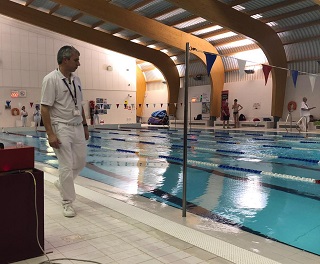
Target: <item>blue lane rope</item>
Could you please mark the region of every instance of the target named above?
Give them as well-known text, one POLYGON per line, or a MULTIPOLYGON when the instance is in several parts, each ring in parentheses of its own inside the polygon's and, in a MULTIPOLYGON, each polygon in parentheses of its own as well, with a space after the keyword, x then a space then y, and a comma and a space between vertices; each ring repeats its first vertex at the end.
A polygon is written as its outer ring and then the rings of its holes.
MULTIPOLYGON (((213 167, 222 169, 227 170, 239 171, 253 173, 267 176, 280 178, 285 179, 294 180, 298 181, 311 183, 320 184, 320 180, 315 179, 311 178, 307 178, 291 175, 275 173, 251 169, 232 166, 228 165, 220 164, 216 164, 208 162, 204 162, 193 160, 187 160, 187 163, 191 164, 208 166, 209 167, 213 167)), ((183 159, 166 155, 153 155, 155 156, 140 153, 139 151, 134 151, 122 149, 113 149, 96 145, 90 144, 86 145, 89 147, 103 149, 112 150, 120 152, 130 153, 144 157, 151 157, 164 158, 162 159, 177 161, 182 163, 183 159)))

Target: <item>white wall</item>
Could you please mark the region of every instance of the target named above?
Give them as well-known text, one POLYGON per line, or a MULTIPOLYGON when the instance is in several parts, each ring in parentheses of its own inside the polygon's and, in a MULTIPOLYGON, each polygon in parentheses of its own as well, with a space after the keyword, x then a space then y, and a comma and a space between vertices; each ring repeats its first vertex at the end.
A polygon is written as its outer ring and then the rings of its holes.
POLYGON ((142 114, 142 117, 144 117, 144 119, 148 119, 154 111, 163 110, 167 110, 168 108, 168 90, 167 85, 166 83, 158 82, 150 82, 152 83, 147 83, 142 114), (148 104, 148 107, 145 106, 148 104))
MULTIPOLYGON (((123 55, 77 40, 39 28, 24 23, 4 16, 0 16, 0 127, 10 127, 15 126, 15 120, 20 119, 11 115, 11 111, 5 108, 5 101, 10 99, 12 108, 20 108, 24 104, 29 113, 28 124, 29 126, 32 119, 31 114, 35 109, 30 107, 30 102, 39 103, 41 90, 41 85, 43 77, 51 71, 57 68, 56 55, 60 47, 67 45, 74 45, 80 52, 80 66, 76 73, 81 78, 84 97, 85 102, 99 98, 106 98, 108 103, 112 104, 108 114, 100 117, 107 123, 130 123, 136 121, 135 105, 132 110, 126 110, 123 105, 126 99, 130 105, 135 104, 136 92, 136 63, 134 58, 123 55), (10 98, 11 90, 27 90, 27 98, 10 98), (112 71, 105 70, 109 65, 113 67, 112 71), (115 106, 119 103, 119 109, 115 106)), ((86 103, 85 109, 88 114, 88 106, 86 103)))
POLYGON ((266 86, 264 79, 258 80, 254 80, 238 82, 226 83, 225 82, 224 89, 229 91, 229 104, 232 120, 232 105, 234 99, 238 99, 238 103, 243 106, 243 110, 240 112, 245 115, 247 120, 253 120, 253 118, 258 118, 271 117, 272 88, 272 80, 269 78, 266 86), (256 103, 260 104, 260 108, 256 109, 254 107, 256 103))
POLYGON ((285 99, 283 112, 282 121, 285 121, 288 114, 287 106, 290 101, 295 101, 297 104, 297 108, 292 114, 293 121, 298 121, 300 117, 300 109, 303 96, 308 98, 307 103, 309 107, 317 107, 310 112, 316 119, 320 119, 320 105, 319 101, 320 95, 320 78, 316 79, 313 92, 311 85, 309 75, 299 75, 297 79, 296 87, 295 88, 291 76, 288 76, 287 81, 285 99))

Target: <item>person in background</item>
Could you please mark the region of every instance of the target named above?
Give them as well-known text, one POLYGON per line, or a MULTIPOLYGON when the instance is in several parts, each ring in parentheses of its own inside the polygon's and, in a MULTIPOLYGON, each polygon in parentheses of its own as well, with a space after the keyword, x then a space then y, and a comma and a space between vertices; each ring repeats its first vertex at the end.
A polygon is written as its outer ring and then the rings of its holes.
POLYGON ((99 109, 100 109, 98 105, 95 106, 95 107, 93 119, 94 123, 93 121, 94 125, 98 125, 99 123, 99 109))
POLYGON ((238 105, 238 100, 236 99, 234 99, 234 103, 232 107, 234 120, 234 126, 235 128, 240 127, 239 118, 239 110, 240 112, 243 108, 239 103, 238 105))
POLYGON ((308 131, 308 124, 310 121, 310 110, 314 109, 316 107, 309 107, 307 103, 307 98, 305 97, 303 97, 303 99, 301 103, 300 113, 301 119, 300 117, 300 122, 301 126, 300 127, 302 131, 308 131))
POLYGON ((33 114, 34 118, 35 125, 35 129, 37 132, 37 128, 40 126, 41 120, 41 114, 39 105, 36 105, 35 108, 35 110, 33 114))
POLYGON ((26 127, 27 118, 28 114, 26 110, 25 111, 25 106, 22 106, 20 114, 21 115, 22 127, 26 127))
POLYGON ((227 100, 226 100, 222 102, 221 110, 221 114, 223 122, 223 128, 225 128, 225 123, 227 120, 227 128, 231 128, 229 126, 229 122, 230 114, 228 102, 227 100))
POLYGON ((82 103, 83 99, 80 79, 74 73, 80 65, 79 59, 80 55, 79 51, 71 46, 62 46, 58 52, 57 56, 58 68, 54 70, 44 77, 42 85, 41 100, 41 113, 43 122, 47 135, 49 144, 53 149, 58 159, 59 167, 59 179, 53 183, 60 192, 62 201, 63 213, 65 217, 73 217, 77 214, 72 205, 76 198, 74 180, 79 174, 86 164, 86 160, 87 146, 86 141, 89 137, 88 127, 82 103))

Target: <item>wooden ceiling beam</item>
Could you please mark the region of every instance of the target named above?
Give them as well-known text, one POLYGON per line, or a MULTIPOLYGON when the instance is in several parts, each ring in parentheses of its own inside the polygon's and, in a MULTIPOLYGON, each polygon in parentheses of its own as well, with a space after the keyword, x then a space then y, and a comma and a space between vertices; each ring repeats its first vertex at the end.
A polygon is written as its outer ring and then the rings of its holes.
MULTIPOLYGON (((286 68, 287 66, 286 54, 280 38, 272 28, 258 20, 256 20, 245 14, 236 10, 229 5, 224 4, 217 0, 199 0, 195 1, 175 0, 167 0, 167 1, 207 20, 220 25, 233 31, 248 37, 254 40, 264 52, 270 64, 282 68, 286 68)), ((271 116, 281 117, 283 113, 286 83, 287 77, 284 73, 276 68, 271 70, 273 83, 272 90, 271 116)), ((231 2, 232 6, 240 4, 238 0, 231 2)), ((221 104, 217 101, 212 101, 212 103, 216 103, 221 104)))
POLYGON ((251 0, 237 0, 233 1, 227 4, 230 6, 235 6, 243 4, 250 1, 251 0))
MULTIPOLYGON (((208 42, 202 39, 182 31, 170 26, 165 25, 159 22, 140 15, 136 13, 108 3, 104 0, 96 0, 93 6, 91 2, 84 0, 54 0, 55 2, 68 7, 79 10, 81 12, 89 14, 102 20, 110 22, 119 26, 120 27, 128 29, 147 37, 174 47, 184 50, 186 49, 186 43, 189 43, 191 47, 195 47, 198 49, 217 54, 217 50, 208 42)), ((211 81, 212 97, 216 100, 212 102, 213 107, 210 112, 211 116, 220 116, 220 103, 219 103, 224 84, 224 67, 221 58, 218 56, 210 74, 211 81)), ((192 50, 190 52, 199 57, 204 64, 206 64, 206 58, 205 53, 192 50)))
MULTIPOLYGON (((9 1, 0 1, 0 14, 52 31, 61 34, 107 49, 133 57, 139 58, 155 65, 164 75, 170 89, 169 93, 173 97, 167 102, 177 102, 180 83, 179 74, 173 61, 165 54, 159 51, 154 50, 135 43, 118 38, 111 35, 67 20, 56 16, 49 15, 41 11, 23 6, 19 4, 9 1)), ((169 113, 174 114, 175 110, 173 106, 172 108, 169 108, 169 113)))

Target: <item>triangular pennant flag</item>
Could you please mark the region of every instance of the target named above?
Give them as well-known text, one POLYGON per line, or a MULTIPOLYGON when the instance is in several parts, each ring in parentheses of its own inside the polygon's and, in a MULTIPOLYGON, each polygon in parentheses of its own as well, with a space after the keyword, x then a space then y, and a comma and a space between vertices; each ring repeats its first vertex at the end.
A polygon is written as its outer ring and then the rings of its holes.
POLYGON ((161 103, 161 109, 163 107, 163 103, 161 103))
POLYGON ((127 104, 124 104, 124 108, 126 109, 127 108, 127 104))
POLYGON ((110 109, 111 109, 111 104, 107 104, 107 108, 110 109))
POLYGON ((182 107, 183 104, 184 103, 180 103, 182 107))
POLYGON ((117 108, 119 107, 119 104, 116 104, 117 108))
POLYGON ((216 54, 212 54, 210 53, 204 52, 206 57, 207 71, 208 76, 209 76, 213 65, 215 61, 217 56, 216 54))
POLYGON ((245 69, 246 62, 245 60, 237 59, 238 64, 239 68, 239 73, 240 79, 243 77, 245 72, 244 71, 244 67, 245 69))
POLYGON ((174 103, 174 106, 177 107, 177 103, 174 103))
POLYGON ((134 105, 132 102, 131 107, 134 108, 135 104, 134 105))
POLYGON ((167 104, 169 108, 170 104, 170 103, 167 104))
POLYGON ((294 85, 295 89, 296 87, 297 79, 299 72, 295 70, 291 70, 292 77, 294 85))
POLYGON ((156 104, 153 104, 154 108, 156 107, 156 104))
POLYGON ((142 104, 139 104, 139 108, 141 108, 142 104))
POLYGON ((270 72, 272 68, 271 66, 262 64, 263 68, 263 72, 265 77, 265 86, 267 83, 268 77, 270 72))
POLYGON ((146 104, 147 109, 148 108, 148 104, 146 104))
POLYGON ((315 84, 315 83, 317 76, 315 75, 309 75, 309 77, 311 85, 312 92, 313 92, 315 84))
POLYGON ((30 102, 30 106, 32 109, 33 103, 33 102, 30 102))

